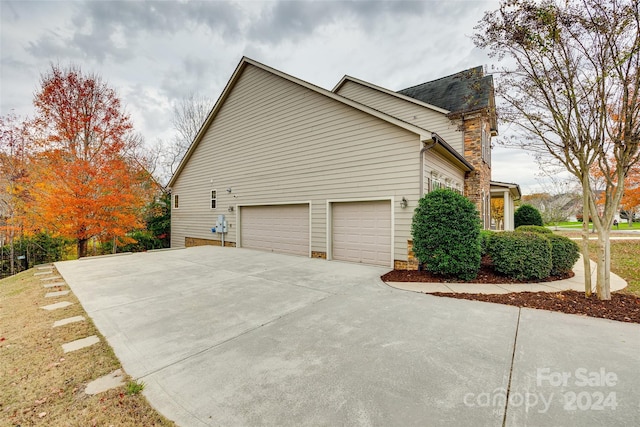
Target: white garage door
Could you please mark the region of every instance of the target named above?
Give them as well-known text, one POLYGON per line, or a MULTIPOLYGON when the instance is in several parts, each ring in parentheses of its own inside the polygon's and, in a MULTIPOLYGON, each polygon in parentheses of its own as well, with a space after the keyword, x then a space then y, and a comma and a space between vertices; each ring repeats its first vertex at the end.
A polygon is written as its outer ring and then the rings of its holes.
POLYGON ((259 249, 274 252, 309 256, 309 207, 307 203, 298 205, 284 205, 252 206, 240 207, 241 247, 259 249))
POLYGON ((332 259, 386 266, 391 266, 391 208, 390 201, 372 201, 370 202, 341 202, 332 204, 332 259))

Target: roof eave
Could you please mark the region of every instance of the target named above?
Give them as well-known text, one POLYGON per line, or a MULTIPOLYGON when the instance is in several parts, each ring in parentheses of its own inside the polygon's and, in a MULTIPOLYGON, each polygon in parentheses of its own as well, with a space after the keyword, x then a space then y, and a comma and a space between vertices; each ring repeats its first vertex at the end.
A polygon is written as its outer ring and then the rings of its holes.
POLYGON ((456 161, 466 173, 474 170, 474 167, 458 152, 441 138, 437 133, 433 132, 431 135, 431 140, 435 143, 437 147, 440 147, 440 152, 450 159, 456 161))
POLYGON ((242 71, 246 66, 248 58, 243 56, 240 61, 215 104, 200 128, 189 148, 185 154, 178 167, 167 184, 167 189, 172 187, 201 140, 219 110, 228 96, 242 71))
POLYGON ((172 187, 206 132, 208 128, 231 91, 235 85, 241 73, 247 65, 252 65, 320 94, 326 96, 346 105, 371 115, 389 123, 416 134, 423 138, 430 138, 430 132, 417 126, 381 112, 363 104, 357 102, 295 77, 251 59, 243 56, 231 77, 199 131, 180 164, 167 185, 168 189, 172 187))
POLYGON ((500 187, 508 189, 514 197, 514 200, 520 200, 522 196, 521 190, 519 185, 515 183, 508 183, 496 181, 490 181, 490 187, 492 186, 496 187, 500 187))
POLYGON ((332 90, 335 94, 348 80, 358 84, 362 85, 386 94, 413 104, 421 106, 446 115, 450 113, 450 111, 442 108, 402 94, 390 90, 385 88, 360 79, 351 76, 345 75, 340 81, 332 90))

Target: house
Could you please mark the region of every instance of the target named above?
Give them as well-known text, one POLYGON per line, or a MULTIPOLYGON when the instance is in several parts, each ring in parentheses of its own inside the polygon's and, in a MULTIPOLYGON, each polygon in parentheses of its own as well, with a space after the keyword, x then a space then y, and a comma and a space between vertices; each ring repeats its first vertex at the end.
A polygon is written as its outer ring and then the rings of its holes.
POLYGON ((411 224, 413 212, 421 196, 434 189, 446 187, 464 194, 477 205, 487 229, 489 225, 491 135, 497 134, 492 79, 477 68, 396 92, 347 76, 331 91, 321 88, 250 59, 243 57, 169 184, 173 196, 171 246, 178 247, 208 244, 237 246, 313 257, 403 268, 418 268, 411 251, 411 224))

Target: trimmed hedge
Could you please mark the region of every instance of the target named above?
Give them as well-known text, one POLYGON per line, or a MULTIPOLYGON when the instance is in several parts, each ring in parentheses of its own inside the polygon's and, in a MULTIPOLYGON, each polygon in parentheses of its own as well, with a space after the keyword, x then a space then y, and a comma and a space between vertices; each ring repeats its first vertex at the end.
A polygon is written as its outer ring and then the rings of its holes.
POLYGON ((493 234, 489 240, 488 253, 492 260, 495 271, 499 273, 518 280, 543 279, 549 277, 552 269, 552 249, 550 241, 547 237, 538 233, 524 232, 503 232, 493 234))
POLYGON ((481 251, 479 235, 481 226, 478 212, 474 204, 465 197, 450 190, 443 189, 433 191, 421 198, 417 207, 414 212, 412 225, 413 249, 417 259, 423 264, 426 270, 436 274, 450 276, 467 281, 474 279, 480 269, 481 251))
POLYGON ((531 205, 527 204, 523 204, 515 211, 514 216, 514 221, 515 229, 523 225, 531 225, 544 226, 543 222, 542 217, 540 213, 536 208, 531 205))
POLYGON ((489 230, 481 230, 479 236, 480 240, 481 252, 481 256, 487 255, 488 251, 489 240, 494 233, 493 231, 489 230))
POLYGON ((517 227, 515 231, 522 232, 533 232, 543 234, 553 234, 552 230, 542 226, 532 225, 522 225, 518 227, 517 227))
POLYGON ((573 241, 566 237, 553 234, 552 235, 546 236, 550 241, 552 249, 552 266, 551 275, 558 275, 570 272, 577 261, 579 257, 579 246, 573 241))

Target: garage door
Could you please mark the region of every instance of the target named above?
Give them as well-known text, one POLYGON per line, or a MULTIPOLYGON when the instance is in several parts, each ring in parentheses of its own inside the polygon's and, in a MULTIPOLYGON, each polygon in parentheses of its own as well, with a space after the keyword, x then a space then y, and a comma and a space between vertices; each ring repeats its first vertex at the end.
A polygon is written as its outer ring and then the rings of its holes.
POLYGON ((298 205, 284 205, 252 206, 240 207, 241 247, 259 249, 274 252, 309 256, 309 207, 307 203, 298 205))
POLYGON ((391 266, 391 208, 390 201, 372 201, 370 202, 350 202, 332 203, 332 259, 376 265, 391 266))

